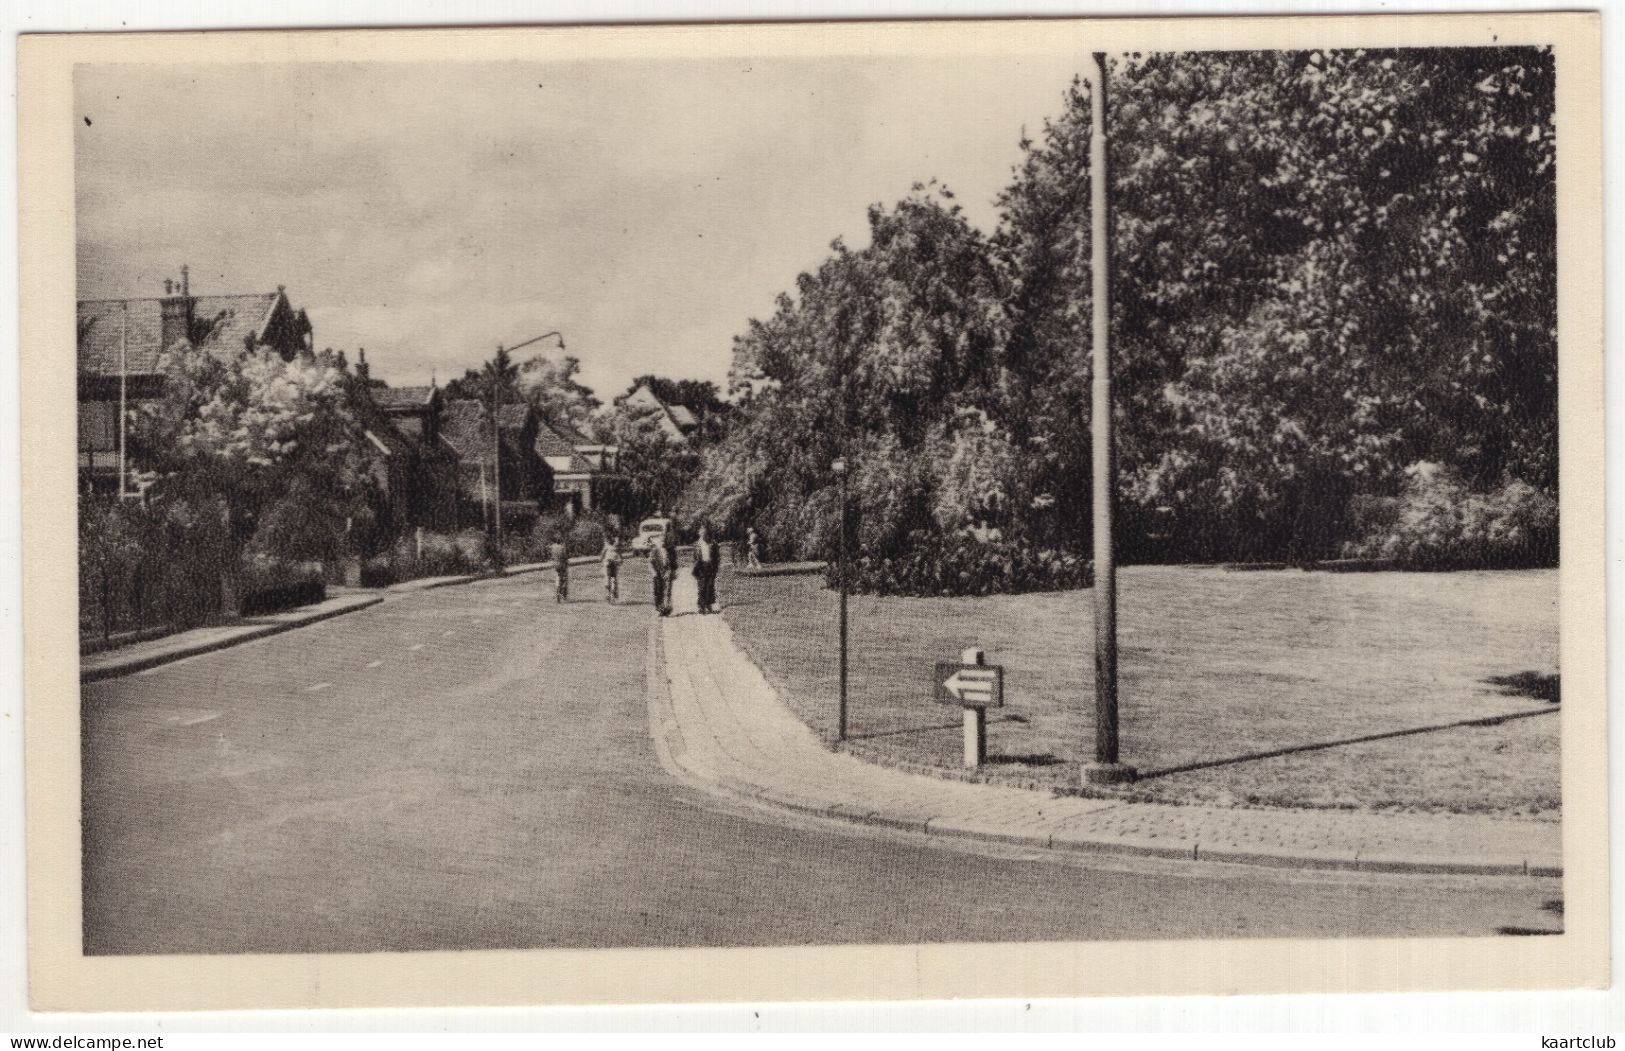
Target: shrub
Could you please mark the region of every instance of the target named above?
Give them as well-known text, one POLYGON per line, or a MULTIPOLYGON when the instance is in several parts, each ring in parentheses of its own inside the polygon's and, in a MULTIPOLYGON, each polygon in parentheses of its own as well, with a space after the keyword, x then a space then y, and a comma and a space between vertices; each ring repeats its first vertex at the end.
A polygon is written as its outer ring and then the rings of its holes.
POLYGON ((264 614, 319 602, 325 598, 325 584, 318 573, 307 565, 263 557, 255 557, 245 561, 240 578, 241 590, 239 609, 243 615, 264 614))
MULTIPOLYGON (((1006 594, 1087 587, 1094 583, 1091 562, 1062 551, 1040 549, 1026 537, 980 539, 967 532, 937 533, 921 530, 909 534, 909 543, 905 554, 890 558, 860 556, 852 562, 849 587, 855 592, 919 597, 1006 594)), ((833 561, 825 571, 829 586, 839 585, 839 564, 833 561)))
POLYGON ((380 556, 369 559, 361 565, 360 586, 370 588, 387 587, 399 581, 396 568, 387 556, 380 556))
POLYGON ((414 533, 404 536, 396 542, 391 561, 397 579, 402 580, 426 577, 459 575, 479 570, 483 562, 485 541, 483 535, 477 531, 466 531, 456 537, 424 531, 420 554, 414 533), (478 543, 470 543, 469 536, 479 537, 478 543))
POLYGON ((1388 559, 1403 567, 1418 569, 1506 568, 1557 565, 1558 506, 1554 496, 1516 479, 1490 491, 1473 491, 1458 473, 1442 465, 1421 463, 1408 467, 1406 487, 1400 497, 1367 499, 1356 504, 1355 513, 1361 539, 1345 546, 1348 557, 1388 559))
POLYGON ((570 555, 596 555, 602 551, 607 530, 603 522, 599 519, 585 516, 578 516, 570 533, 567 543, 570 555))

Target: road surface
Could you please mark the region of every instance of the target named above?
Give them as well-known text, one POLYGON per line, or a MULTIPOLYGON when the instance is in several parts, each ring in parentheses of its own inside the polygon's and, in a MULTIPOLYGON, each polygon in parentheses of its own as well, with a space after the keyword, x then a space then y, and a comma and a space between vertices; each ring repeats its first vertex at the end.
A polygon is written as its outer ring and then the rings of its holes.
POLYGON ((679 784, 662 769, 649 738, 644 664, 650 613, 644 565, 626 565, 622 606, 605 605, 594 566, 576 569, 570 604, 554 605, 549 574, 533 574, 407 595, 315 626, 84 688, 85 947, 88 954, 300 952, 1262 936, 1432 936, 1558 930, 1558 880, 1287 872, 1145 859, 1057 858, 813 822, 735 805, 679 784))

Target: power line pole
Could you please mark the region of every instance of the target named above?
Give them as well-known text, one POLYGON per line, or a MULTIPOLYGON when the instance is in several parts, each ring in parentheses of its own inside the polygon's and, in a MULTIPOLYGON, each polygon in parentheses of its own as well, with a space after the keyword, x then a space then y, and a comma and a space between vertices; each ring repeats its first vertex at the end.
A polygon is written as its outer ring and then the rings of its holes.
POLYGON ((119 455, 119 500, 123 500, 126 493, 127 461, 127 385, 128 377, 127 358, 128 300, 121 301, 120 370, 119 401, 119 429, 118 433, 119 455))
POLYGON ((501 450, 500 418, 502 369, 504 349, 499 345, 496 359, 493 363, 492 376, 493 389, 492 398, 493 449, 494 458, 493 463, 494 494, 495 500, 494 533, 498 552, 500 553, 502 538, 502 500, 500 456, 501 450))
POLYGON ((1108 61, 1104 52, 1094 53, 1097 71, 1091 94, 1090 178, 1091 190, 1092 361, 1093 365, 1091 419, 1095 649, 1095 761, 1084 766, 1084 779, 1096 783, 1131 781, 1136 771, 1119 761, 1115 554, 1113 544, 1115 470, 1111 383, 1110 322, 1112 275, 1107 113, 1108 61))

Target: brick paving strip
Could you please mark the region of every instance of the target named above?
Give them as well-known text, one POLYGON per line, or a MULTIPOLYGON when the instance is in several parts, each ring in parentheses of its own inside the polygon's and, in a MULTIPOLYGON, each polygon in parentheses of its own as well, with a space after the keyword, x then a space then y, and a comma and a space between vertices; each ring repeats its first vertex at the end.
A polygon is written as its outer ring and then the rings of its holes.
POLYGON ((694 615, 695 582, 683 573, 676 584, 677 617, 654 621, 649 638, 649 692, 651 727, 659 757, 672 773, 687 781, 750 801, 837 820, 1067 851, 1089 851, 1284 867, 1559 877, 1562 873, 1560 825, 1556 822, 1484 815, 1380 813, 1321 809, 1251 809, 1147 803, 1057 795, 1036 790, 934 777, 872 764, 850 754, 832 751, 783 703, 761 671, 739 647, 723 617, 694 615))

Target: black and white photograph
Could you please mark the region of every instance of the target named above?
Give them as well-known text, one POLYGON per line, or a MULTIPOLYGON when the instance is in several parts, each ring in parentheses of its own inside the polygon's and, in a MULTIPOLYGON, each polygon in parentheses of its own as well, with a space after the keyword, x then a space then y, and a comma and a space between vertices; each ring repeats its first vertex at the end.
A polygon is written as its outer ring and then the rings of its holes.
MULTIPOLYGON (((1598 495, 1571 492, 1569 418, 1600 428, 1600 405, 1568 401, 1571 360, 1600 377, 1596 327, 1561 314, 1565 262, 1558 189, 1572 154, 1558 106, 1569 72, 1556 38, 1594 23, 1553 16, 1509 19, 1510 33, 1328 33, 1241 47, 1120 23, 1095 48, 1086 22, 1016 39, 984 24, 848 27, 817 47, 785 48, 786 27, 640 28, 661 47, 618 48, 616 30, 489 31, 432 59, 343 43, 234 59, 208 41, 71 65, 71 270, 49 293, 75 313, 72 500, 76 582, 77 676, 59 700, 74 720, 73 938, 84 960, 472 953, 517 950, 698 950, 1077 945, 1229 946, 1451 940, 1462 955, 1556 951, 1574 938, 1575 856, 1602 771, 1574 795, 1573 718, 1602 726, 1601 664, 1574 672, 1567 569, 1601 564, 1598 495)), ((66 347, 39 349, 65 391, 66 347)))

